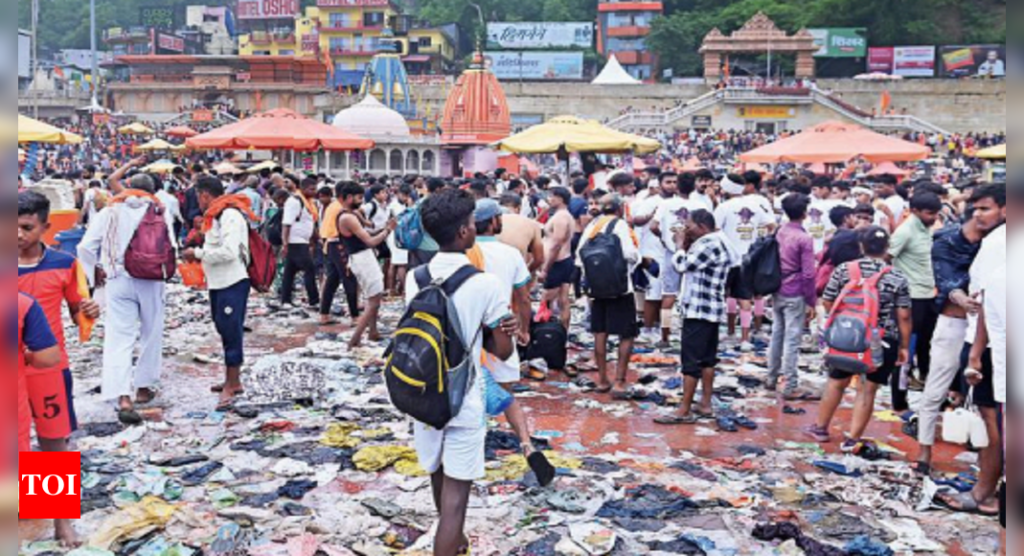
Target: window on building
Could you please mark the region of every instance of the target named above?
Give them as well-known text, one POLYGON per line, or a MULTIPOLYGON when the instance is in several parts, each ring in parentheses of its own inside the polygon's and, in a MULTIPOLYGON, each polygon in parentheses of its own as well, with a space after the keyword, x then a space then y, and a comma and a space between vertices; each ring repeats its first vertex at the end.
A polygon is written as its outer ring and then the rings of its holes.
POLYGON ((363 24, 367 27, 384 27, 386 19, 384 12, 366 12, 363 17, 363 24))
POLYGON ((430 174, 428 173, 434 172, 435 156, 433 151, 426 151, 423 156, 422 172, 430 174))
POLYGON ((406 171, 411 172, 418 173, 420 170, 420 156, 418 151, 412 150, 407 154, 406 167, 406 171))
POLYGON ((403 153, 399 150, 396 149, 391 151, 390 158, 389 171, 395 172, 395 171, 399 172, 403 171, 403 166, 404 158, 403 153))
POLYGON ((371 152, 369 159, 369 169, 372 171, 387 171, 387 156, 383 150, 379 149, 376 149, 371 152))
POLYGON ((355 27, 354 23, 355 19, 349 13, 332 13, 329 17, 330 27, 335 28, 351 28, 355 27))

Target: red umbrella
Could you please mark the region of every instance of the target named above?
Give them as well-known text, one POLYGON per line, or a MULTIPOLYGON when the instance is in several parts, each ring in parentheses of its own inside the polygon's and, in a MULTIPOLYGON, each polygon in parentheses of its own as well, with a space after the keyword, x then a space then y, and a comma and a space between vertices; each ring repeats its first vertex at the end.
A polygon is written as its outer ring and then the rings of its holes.
POLYGON ((773 163, 787 162, 808 163, 844 163, 857 158, 862 158, 870 162, 922 160, 928 158, 931 151, 928 147, 880 134, 856 125, 837 122, 826 122, 801 133, 740 155, 740 160, 744 162, 773 163))
POLYGON ((164 134, 170 137, 187 138, 195 137, 200 133, 186 126, 177 126, 168 129, 164 131, 164 134))
POLYGON ((868 174, 869 176, 890 175, 900 177, 904 177, 912 173, 912 171, 900 168, 891 162, 883 162, 872 169, 868 174))
POLYGON ((348 133, 329 125, 305 117, 292 110, 284 109, 275 109, 186 140, 190 148, 199 149, 242 150, 247 149, 272 150, 285 150, 301 152, 310 152, 319 150, 338 151, 367 150, 376 145, 373 141, 348 133))

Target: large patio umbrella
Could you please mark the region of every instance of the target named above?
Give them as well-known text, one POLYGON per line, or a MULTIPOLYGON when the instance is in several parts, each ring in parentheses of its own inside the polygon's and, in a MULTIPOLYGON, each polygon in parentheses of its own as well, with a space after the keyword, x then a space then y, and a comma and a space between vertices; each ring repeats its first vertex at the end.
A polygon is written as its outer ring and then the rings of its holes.
POLYGON ((981 150, 976 153, 976 157, 984 159, 995 160, 1007 160, 1007 155, 1006 144, 988 148, 981 150))
POLYGON ((584 152, 607 153, 618 153, 633 152, 637 154, 648 154, 658 151, 662 144, 656 140, 622 132, 606 127, 595 121, 581 119, 570 116, 560 116, 491 145, 495 148, 503 151, 524 154, 545 154, 562 152, 577 153, 584 152))
POLYGON ((135 147, 135 152, 145 152, 162 151, 181 152, 187 148, 183 145, 174 145, 162 139, 154 139, 150 141, 135 147))
POLYGON ((320 150, 337 151, 367 150, 375 145, 374 141, 348 133, 329 125, 305 117, 292 110, 284 109, 275 109, 188 139, 186 145, 195 149, 243 150, 249 149, 309 152, 320 150))
POLYGON ((84 139, 80 136, 34 119, 18 114, 18 143, 80 144, 84 139))
POLYGON ((121 127, 117 130, 120 134, 129 135, 150 135, 154 133, 154 130, 139 122, 135 122, 121 127))
POLYGON ((922 160, 928 158, 931 151, 928 147, 884 135, 853 124, 829 121, 798 134, 740 155, 740 160, 744 162, 770 163, 774 164, 783 162, 802 163, 844 163, 857 158, 862 158, 872 163, 922 160))
POLYGON ((141 169, 141 171, 145 173, 162 174, 167 174, 172 172, 175 168, 180 166, 169 160, 163 159, 162 160, 156 161, 141 169))
POLYGON ((165 130, 164 134, 170 137, 185 138, 190 138, 200 134, 195 130, 186 126, 176 126, 165 130))
POLYGON ((900 177, 904 177, 913 173, 911 170, 901 168, 891 162, 884 162, 877 165, 866 175, 872 176, 889 175, 900 177))

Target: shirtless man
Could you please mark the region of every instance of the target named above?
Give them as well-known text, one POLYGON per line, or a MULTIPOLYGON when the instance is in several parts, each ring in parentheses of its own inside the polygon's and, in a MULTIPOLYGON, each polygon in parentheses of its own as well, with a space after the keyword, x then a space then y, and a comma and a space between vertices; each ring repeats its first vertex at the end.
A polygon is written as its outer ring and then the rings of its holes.
POLYGON ((574 273, 574 265, 571 247, 571 242, 575 227, 575 221, 567 209, 572 196, 567 189, 561 187, 551 188, 549 198, 550 216, 544 230, 545 262, 541 274, 544 290, 543 299, 554 312, 556 304, 562 325, 568 330, 571 320, 571 306, 569 302, 569 295, 574 273))
POLYGON ((521 209, 524 199, 516 193, 506 193, 501 198, 501 205, 506 212, 502 217, 502 229, 498 239, 503 243, 514 247, 520 251, 527 262, 530 273, 534 275, 545 264, 545 247, 543 241, 543 230, 539 223, 527 217, 521 215, 521 209))

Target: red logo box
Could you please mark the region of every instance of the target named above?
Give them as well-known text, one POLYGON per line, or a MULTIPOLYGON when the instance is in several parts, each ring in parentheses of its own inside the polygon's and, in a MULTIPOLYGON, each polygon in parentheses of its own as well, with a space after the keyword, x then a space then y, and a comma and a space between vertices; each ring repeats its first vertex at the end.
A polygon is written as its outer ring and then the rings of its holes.
POLYGON ((19 519, 81 519, 81 454, 76 452, 55 453, 51 452, 20 452, 19 457, 19 519))

